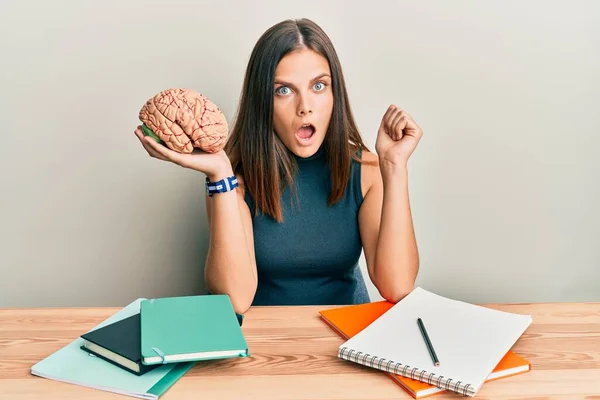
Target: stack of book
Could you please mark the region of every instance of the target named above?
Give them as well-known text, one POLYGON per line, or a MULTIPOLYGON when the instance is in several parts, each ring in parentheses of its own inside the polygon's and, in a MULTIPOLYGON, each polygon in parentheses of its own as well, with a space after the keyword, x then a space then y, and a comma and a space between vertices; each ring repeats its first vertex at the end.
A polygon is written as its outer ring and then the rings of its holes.
POLYGON ((443 297, 419 288, 397 303, 382 301, 324 309, 318 312, 325 323, 346 341, 339 346, 338 358, 382 371, 414 398, 423 398, 444 392, 448 390, 473 397, 484 383, 524 373, 531 370, 530 362, 513 351, 512 346, 530 325, 531 316, 508 313, 443 297), (425 334, 420 328, 419 319, 424 320, 425 334))
POLYGON ((195 296, 171 297, 152 299, 138 299, 64 347, 34 365, 31 369, 32 374, 45 378, 145 399, 158 399, 198 361, 244 357, 249 356, 248 347, 241 328, 241 318, 235 313, 228 295, 199 295, 195 296))

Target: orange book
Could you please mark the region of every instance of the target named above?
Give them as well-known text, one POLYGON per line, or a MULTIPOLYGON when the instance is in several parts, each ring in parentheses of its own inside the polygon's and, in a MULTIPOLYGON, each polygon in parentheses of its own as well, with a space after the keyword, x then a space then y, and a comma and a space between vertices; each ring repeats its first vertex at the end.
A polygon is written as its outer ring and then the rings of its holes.
MULTIPOLYGON (((346 306, 319 311, 320 318, 344 339, 348 339, 361 331, 391 308, 394 304, 386 301, 379 301, 363 304, 346 306)), ((486 380, 486 382, 526 372, 532 369, 530 362, 511 351, 508 351, 486 380)), ((444 389, 416 380, 411 379, 400 375, 384 372, 414 398, 424 398, 435 394, 444 392, 444 389)))

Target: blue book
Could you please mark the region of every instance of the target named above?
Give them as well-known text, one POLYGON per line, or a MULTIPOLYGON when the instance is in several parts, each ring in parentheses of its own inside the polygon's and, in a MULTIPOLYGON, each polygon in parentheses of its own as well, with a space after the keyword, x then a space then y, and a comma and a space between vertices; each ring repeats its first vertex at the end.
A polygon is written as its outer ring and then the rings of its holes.
MULTIPOLYGON (((162 365, 140 376, 131 373, 119 367, 81 349, 85 341, 79 337, 66 346, 33 365, 31 369, 32 374, 40 377, 101 390, 144 399, 157 399, 162 395, 193 366, 194 362, 185 362, 162 365)), ((139 313, 141 302, 147 299, 137 299, 89 331, 90 332, 139 313)))

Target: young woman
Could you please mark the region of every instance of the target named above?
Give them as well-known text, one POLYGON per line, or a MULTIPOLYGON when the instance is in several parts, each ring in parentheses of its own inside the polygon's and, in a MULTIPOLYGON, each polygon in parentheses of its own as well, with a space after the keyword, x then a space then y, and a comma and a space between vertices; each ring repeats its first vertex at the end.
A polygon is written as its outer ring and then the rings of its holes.
POLYGON ((331 41, 321 28, 309 19, 283 21, 270 28, 260 37, 253 50, 247 68, 237 115, 226 148, 217 154, 201 153, 179 154, 143 136, 139 126, 135 133, 150 156, 205 173, 208 184, 229 178, 233 184, 227 192, 206 196, 206 208, 210 232, 210 242, 205 268, 205 281, 210 292, 229 294, 236 313, 243 314, 252 305, 355 304, 370 301, 358 262, 363 249, 369 277, 383 298, 396 303, 412 290, 420 265, 409 203, 407 162, 422 136, 422 131, 407 112, 393 104, 384 110, 375 145, 377 155, 369 151, 361 138, 350 107, 341 66, 331 41))

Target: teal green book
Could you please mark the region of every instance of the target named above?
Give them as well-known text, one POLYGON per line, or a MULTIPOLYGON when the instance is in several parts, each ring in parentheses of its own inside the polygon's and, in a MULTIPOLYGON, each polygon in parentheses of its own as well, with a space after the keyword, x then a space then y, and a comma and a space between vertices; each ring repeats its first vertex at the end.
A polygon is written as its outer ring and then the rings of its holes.
MULTIPOLYGON (((138 376, 81 349, 84 341, 80 336, 66 346, 51 354, 31 367, 31 373, 36 376, 62 382, 144 399, 157 399, 161 396, 179 380, 194 364, 193 362, 185 363, 162 365, 148 372, 142 376, 138 376)), ((145 299, 137 299, 89 331, 90 332, 128 317, 140 312, 140 305, 145 299)))
POLYGON ((159 298, 142 301, 140 310, 141 326, 141 347, 142 363, 148 365, 243 357, 249 356, 248 346, 228 295, 215 294, 159 298))

